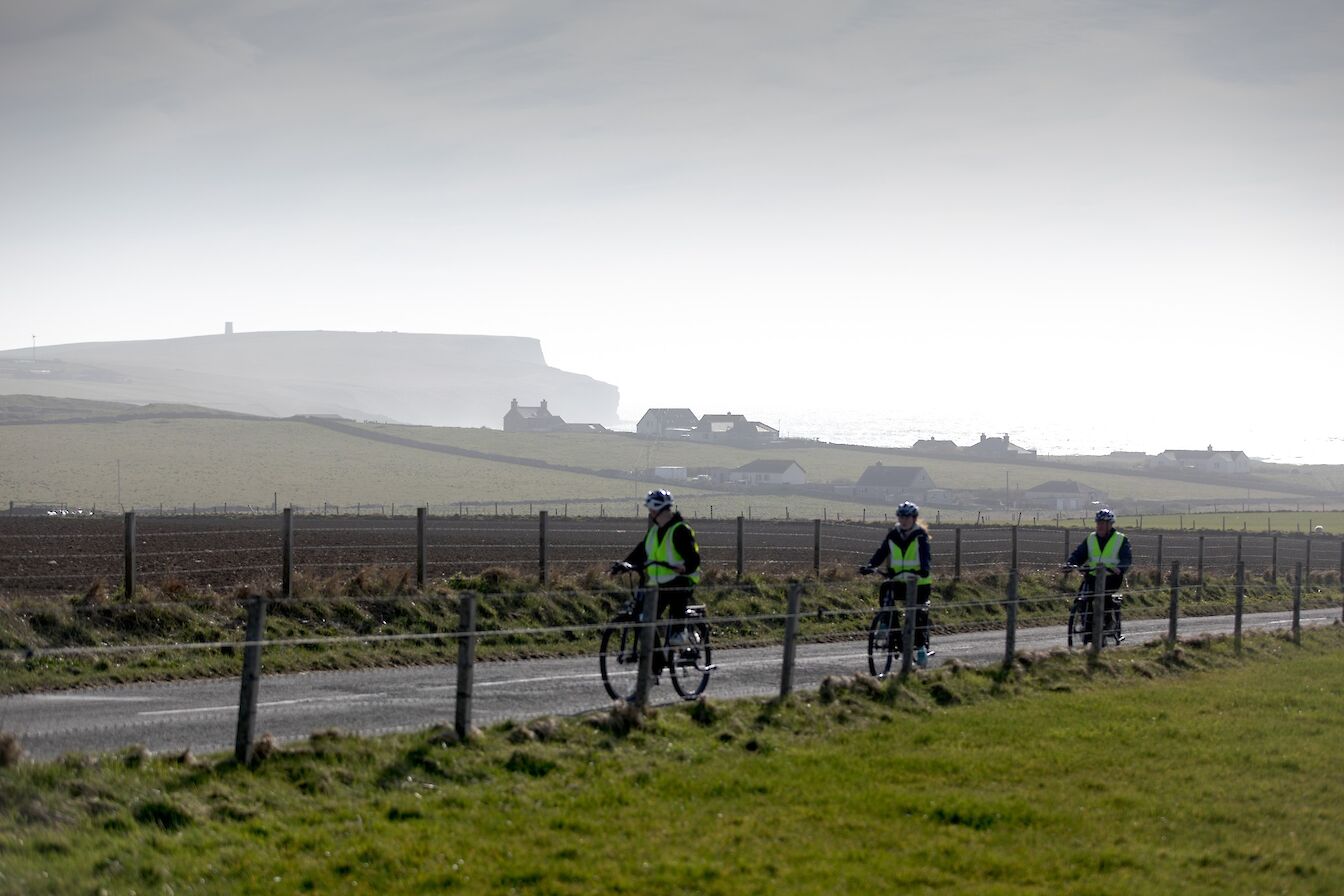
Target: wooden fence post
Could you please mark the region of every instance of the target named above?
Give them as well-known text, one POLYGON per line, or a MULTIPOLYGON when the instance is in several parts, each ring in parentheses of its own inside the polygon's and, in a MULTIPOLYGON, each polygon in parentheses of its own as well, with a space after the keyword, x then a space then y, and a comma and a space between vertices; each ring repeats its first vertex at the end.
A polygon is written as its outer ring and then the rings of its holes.
POLYGON ((1293 593, 1292 634, 1294 644, 1301 645, 1301 609, 1302 587, 1303 564, 1300 560, 1296 565, 1293 593))
POLYGON ((1278 534, 1272 536, 1271 580, 1271 583, 1277 586, 1278 558, 1278 534))
POLYGON ((1104 620, 1106 588, 1106 579, 1105 568, 1098 564, 1094 572, 1093 612, 1091 621, 1092 633, 1090 651, 1094 656, 1099 654, 1104 646, 1104 620))
POLYGON ((418 507, 416 512, 417 520, 417 546, 416 577, 417 587, 423 590, 426 582, 426 520, 428 507, 418 507))
POLYGON ((911 582, 905 582, 905 616, 902 634, 902 651, 900 677, 907 678, 912 667, 914 648, 916 601, 917 585, 911 582))
POLYGON ((266 604, 264 595, 254 594, 248 597, 247 617, 238 718, 235 742, 235 758, 238 763, 248 765, 253 761, 257 702, 261 669, 261 650, 265 629, 266 604))
POLYGON ((133 600, 136 587, 136 551, 135 547, 136 529, 135 512, 133 510, 124 513, 124 593, 126 601, 133 600))
POLYGON ((1180 562, 1174 560, 1171 566, 1170 583, 1170 597, 1168 643, 1172 649, 1177 645, 1178 630, 1179 604, 1180 574, 1180 562))
MULTIPOLYGON (((961 575, 962 559, 962 531, 961 527, 956 527, 954 531, 954 565, 953 580, 959 579, 961 575)), ((1344 570, 1344 552, 1342 552, 1341 565, 1341 569, 1344 570)))
POLYGON ((547 584, 547 532, 548 510, 542 510, 538 512, 539 522, 539 582, 543 585, 547 584))
POLYGON ((802 587, 801 583, 791 583, 788 594, 787 613, 785 623, 783 663, 781 675, 780 699, 788 697, 792 689, 797 634, 802 587))
POLYGON ((470 592, 459 595, 459 638, 458 642, 455 715, 455 731, 460 741, 465 741, 470 737, 472 728, 472 708, 474 677, 474 666, 476 642, 477 596, 470 592))
POLYGON ((1162 583, 1163 541, 1163 533, 1158 533, 1157 538, 1156 559, 1155 582, 1156 586, 1160 587, 1162 583))
POLYGON ((1237 564, 1235 580, 1234 646, 1236 653, 1240 654, 1242 643, 1242 623, 1245 589, 1245 562, 1237 564))
POLYGON ((1018 567, 1018 525, 1015 524, 1011 526, 1010 548, 1010 570, 1016 570, 1018 567))
POLYGON ((1005 644, 1005 652, 1003 664, 1005 668, 1011 667, 1015 653, 1015 643, 1018 603, 1018 593, 1019 571, 1015 565, 1009 572, 1007 602, 1007 626, 1005 644))
POLYGON ((742 579, 744 575, 744 566, 745 562, 744 551, 744 516, 738 515, 736 522, 736 572, 738 580, 742 579))
POLYGON ((655 584, 645 589, 643 603, 640 609, 639 620, 641 627, 638 635, 639 645, 638 670, 635 695, 635 705, 642 710, 647 707, 652 680, 652 660, 655 637, 655 627, 657 623, 658 589, 655 584))
POLYGON ((1198 538, 1197 573, 1197 599, 1202 600, 1203 595, 1204 577, 1204 555, 1205 537, 1201 534, 1198 538))
POLYGON ((292 596, 293 590, 293 522, 292 507, 288 507, 283 510, 282 519, 282 582, 281 593, 283 597, 288 598, 292 596))
POLYGON ((817 578, 820 579, 821 553, 821 519, 813 519, 813 548, 814 572, 817 578))

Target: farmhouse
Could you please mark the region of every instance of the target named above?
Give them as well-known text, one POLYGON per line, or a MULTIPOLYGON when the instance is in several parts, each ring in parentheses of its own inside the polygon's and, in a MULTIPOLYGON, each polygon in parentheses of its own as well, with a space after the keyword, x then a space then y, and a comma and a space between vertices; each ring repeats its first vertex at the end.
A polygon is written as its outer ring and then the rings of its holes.
POLYGON ((934 482, 923 467, 887 466, 879 462, 868 467, 860 477, 855 486, 854 493, 856 498, 864 498, 891 503, 907 500, 926 501, 928 492, 936 487, 934 482))
POLYGON ((749 485, 801 485, 806 483, 806 475, 804 469, 794 461, 782 459, 757 459, 725 474, 725 481, 749 485))
POLYGON ((951 454, 956 453, 959 449, 954 441, 942 439, 927 438, 917 440, 912 446, 912 451, 931 452, 951 454))
POLYGON ((647 410, 636 426, 636 433, 640 435, 663 437, 675 435, 684 436, 696 427, 700 420, 689 408, 654 408, 647 410))
POLYGON ((1023 448, 1015 445, 1010 441, 1008 434, 1004 434, 1002 438, 996 437, 989 437, 982 433, 979 442, 961 450, 965 453, 983 457, 1028 457, 1036 455, 1036 450, 1023 448))
POLYGON ((698 441, 750 444, 773 441, 779 438, 778 430, 756 421, 749 421, 744 415, 729 413, 725 414, 705 414, 691 432, 691 438, 698 441))
POLYGON ((1210 446, 1205 450, 1180 450, 1168 449, 1157 455, 1148 463, 1152 469, 1191 470, 1195 472, 1219 475, 1246 473, 1250 472, 1250 460, 1243 451, 1216 451, 1210 446))
POLYGON ((1107 494, 1072 480, 1052 480, 1025 490, 1022 494, 1022 501, 1025 506, 1057 510, 1080 510, 1097 501, 1104 502, 1107 498, 1107 494))
POLYGON ((508 413, 503 417, 503 431, 508 432, 579 432, 592 433, 609 431, 604 425, 592 423, 568 423, 561 417, 550 412, 544 398, 537 407, 520 406, 515 398, 508 413))

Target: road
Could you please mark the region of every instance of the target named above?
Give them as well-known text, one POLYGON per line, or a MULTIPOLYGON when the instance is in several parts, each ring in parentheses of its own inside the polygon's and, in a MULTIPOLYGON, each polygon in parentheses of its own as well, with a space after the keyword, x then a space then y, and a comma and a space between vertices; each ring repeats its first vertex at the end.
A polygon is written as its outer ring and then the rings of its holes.
MULTIPOLYGON (((99 753, 141 744, 152 753, 191 751, 200 755, 233 750, 240 685, 238 678, 95 688, 0 698, 0 730, 17 736, 30 759, 49 760, 70 752, 99 753)), ((256 731, 271 734, 278 743, 305 738, 315 731, 334 729, 367 735, 423 729, 453 720, 457 670, 451 665, 357 671, 264 675, 264 655, 256 731)), ((473 721, 480 728, 509 719, 520 721, 546 715, 576 715, 610 706, 599 678, 594 648, 593 656, 485 663, 476 666, 473 721)), ((715 651, 717 667, 707 694, 716 700, 778 694, 783 649, 778 646, 715 651)), ((794 680, 795 691, 815 690, 826 675, 867 671, 864 642, 798 644, 794 680)), ((1004 648, 1003 631, 940 636, 935 642, 934 666, 956 659, 975 666, 1000 662, 1004 648)), ((1063 626, 1018 630, 1018 651, 1050 650, 1064 645, 1063 626)), ((1180 620, 1181 639, 1233 631, 1233 616, 1188 617, 1180 620)), ((1127 646, 1166 637, 1166 619, 1126 621, 1127 646)), ((1291 625, 1290 611, 1245 615, 1244 630, 1287 630, 1291 625)), ((1326 624, 1341 617, 1339 607, 1302 611, 1303 626, 1326 624)), ((677 696, 666 679, 652 691, 655 705, 677 702, 677 696)))

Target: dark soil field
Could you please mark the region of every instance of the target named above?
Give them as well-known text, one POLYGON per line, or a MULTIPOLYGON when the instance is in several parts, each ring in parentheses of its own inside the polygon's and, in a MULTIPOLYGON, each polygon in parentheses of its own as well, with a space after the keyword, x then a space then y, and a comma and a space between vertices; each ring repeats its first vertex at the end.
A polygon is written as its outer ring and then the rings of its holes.
MULTIPOLYGON (((645 535, 642 518, 546 518, 544 531, 539 517, 427 517, 424 536, 426 580, 440 580, 499 567, 540 576, 544 567, 548 576, 581 574, 620 559, 645 535)), ((283 515, 261 516, 137 516, 134 527, 134 571, 137 587, 225 591, 276 588, 283 579, 283 515)), ((82 593, 100 582, 113 591, 122 586, 127 565, 126 524, 123 517, 0 516, 0 593, 82 593)), ((820 571, 864 564, 883 538, 885 527, 850 522, 693 520, 707 570, 804 577, 820 571)), ((1177 560, 1187 581, 1199 572, 1230 575, 1241 558, 1252 575, 1291 575, 1299 561, 1314 575, 1338 575, 1342 561, 1340 538, 1132 532, 1136 569, 1167 573, 1177 560)), ((301 516, 292 519, 293 575, 313 579, 355 575, 364 569, 416 574, 419 524, 415 517, 301 516)), ((1008 568, 1041 569, 1057 566, 1087 531, 1049 527, 931 527, 938 576, 1008 568)))

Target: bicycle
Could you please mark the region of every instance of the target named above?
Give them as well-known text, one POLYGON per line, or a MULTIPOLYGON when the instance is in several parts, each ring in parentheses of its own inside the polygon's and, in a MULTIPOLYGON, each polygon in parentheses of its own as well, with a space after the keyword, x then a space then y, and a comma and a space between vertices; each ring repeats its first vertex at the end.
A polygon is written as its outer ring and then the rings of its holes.
MULTIPOLYGON (((895 589, 886 583, 901 582, 907 587, 914 587, 918 579, 915 573, 893 573, 887 570, 884 574, 884 581, 879 587, 879 608, 872 618, 868 630, 868 663, 871 674, 880 679, 886 677, 902 650, 902 633, 900 608, 895 604, 895 589)), ((926 615, 924 623, 927 628, 927 610, 916 604, 916 622, 921 611, 926 615)), ((876 571, 866 566, 860 568, 860 574, 866 574, 876 571)), ((924 648, 925 657, 932 655, 933 651, 924 648)), ((915 641, 920 638, 916 632, 915 641)))
MULTIPOLYGON (((661 669, 667 669, 676 692, 685 700, 691 700, 703 693, 716 666, 711 661, 710 627, 704 620, 707 614, 705 604, 689 604, 683 618, 659 620, 654 628, 653 684, 659 683, 661 669), (667 636, 673 624, 684 626, 685 642, 680 645, 667 645, 667 636)), ((642 569, 623 563, 614 568, 628 576, 632 596, 618 610, 600 633, 599 666, 604 688, 613 699, 632 702, 637 688, 639 649, 647 567, 662 564, 655 561, 642 569)))
MULTIPOLYGON (((1096 594, 1083 578, 1071 602, 1066 630, 1067 647, 1072 648, 1076 637, 1083 646, 1090 644, 1092 634, 1092 607, 1096 594)), ((1121 631, 1123 594, 1109 591, 1104 598, 1105 603, 1101 646, 1105 647, 1108 637, 1117 646, 1125 639, 1121 631)), ((1086 572, 1078 566, 1066 565, 1062 569, 1066 573, 1073 571, 1086 572)))

